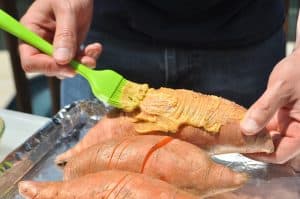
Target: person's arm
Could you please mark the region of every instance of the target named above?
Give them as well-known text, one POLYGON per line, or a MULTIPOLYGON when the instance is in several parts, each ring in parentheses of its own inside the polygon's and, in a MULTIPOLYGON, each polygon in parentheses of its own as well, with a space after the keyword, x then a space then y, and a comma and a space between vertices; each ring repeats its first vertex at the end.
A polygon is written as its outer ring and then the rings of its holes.
POLYGON ((39 72, 49 76, 57 76, 62 78, 67 77, 71 77, 75 75, 74 71, 67 64, 75 57, 85 64, 92 66, 96 66, 96 60, 101 51, 101 45, 97 43, 88 46, 80 52, 79 47, 85 38, 91 22, 93 7, 93 0, 36 0, 21 19, 21 23, 51 43, 53 43, 54 49, 53 57, 48 56, 40 52, 36 49, 25 43, 21 43, 19 46, 20 55, 23 69, 27 72, 39 72))
POLYGON ((295 48, 293 52, 278 63, 275 67, 270 75, 267 88, 261 97, 251 106, 241 124, 242 129, 246 135, 251 135, 255 134, 265 127, 270 131, 276 146, 276 150, 272 155, 261 154, 257 154, 251 157, 260 160, 272 163, 284 163, 300 154, 300 17, 298 17, 297 28, 297 36, 295 48))

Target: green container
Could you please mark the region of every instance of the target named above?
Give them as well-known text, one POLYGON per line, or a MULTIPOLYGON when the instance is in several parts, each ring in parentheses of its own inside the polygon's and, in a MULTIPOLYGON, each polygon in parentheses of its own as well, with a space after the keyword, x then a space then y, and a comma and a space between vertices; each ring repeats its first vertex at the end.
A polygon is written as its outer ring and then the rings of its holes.
POLYGON ((0 139, 2 137, 5 127, 3 119, 0 118, 0 139))

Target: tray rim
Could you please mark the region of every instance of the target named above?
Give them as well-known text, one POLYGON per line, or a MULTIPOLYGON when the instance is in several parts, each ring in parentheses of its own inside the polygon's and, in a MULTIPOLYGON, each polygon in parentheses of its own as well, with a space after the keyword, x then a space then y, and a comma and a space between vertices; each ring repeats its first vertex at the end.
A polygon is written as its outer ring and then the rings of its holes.
POLYGON ((8 161, 13 163, 13 167, 6 170, 0 177, 0 198, 12 198, 8 196, 14 192, 17 187, 17 183, 25 176, 51 151, 58 144, 61 139, 68 140, 64 138, 67 138, 73 136, 73 130, 85 123, 87 119, 97 121, 101 118, 90 118, 85 116, 93 113, 89 109, 89 105, 99 107, 100 112, 106 113, 111 108, 96 99, 91 100, 82 100, 74 102, 68 105, 63 108, 56 114, 52 117, 50 121, 43 126, 5 157, 1 163, 8 161), (72 113, 72 111, 79 112, 79 118, 76 118, 75 122, 71 119, 75 118, 63 118, 67 115, 72 113), (72 128, 66 129, 64 122, 66 123, 70 122, 72 128), (62 131, 65 134, 61 134, 62 131))

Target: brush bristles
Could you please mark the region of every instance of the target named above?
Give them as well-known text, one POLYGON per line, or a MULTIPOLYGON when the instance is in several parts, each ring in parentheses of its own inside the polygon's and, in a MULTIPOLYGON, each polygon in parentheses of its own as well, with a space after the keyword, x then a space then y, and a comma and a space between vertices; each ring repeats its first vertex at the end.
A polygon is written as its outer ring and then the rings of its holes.
POLYGON ((122 93, 124 89, 124 86, 127 84, 128 80, 127 81, 124 77, 120 82, 118 86, 115 90, 113 94, 110 98, 108 102, 111 105, 118 108, 122 108, 121 97, 122 97, 122 93))
POLYGON ((110 104, 121 109, 122 109, 127 112, 133 111, 134 109, 138 107, 139 103, 142 101, 146 94, 149 88, 147 84, 140 84, 123 79, 120 83, 118 87, 109 101, 110 104))

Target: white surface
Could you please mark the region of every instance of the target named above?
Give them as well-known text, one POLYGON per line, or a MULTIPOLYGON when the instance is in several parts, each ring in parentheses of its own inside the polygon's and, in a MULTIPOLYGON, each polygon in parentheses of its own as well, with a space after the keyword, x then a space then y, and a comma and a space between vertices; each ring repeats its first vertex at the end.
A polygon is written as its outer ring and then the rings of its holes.
POLYGON ((50 119, 45 117, 37 116, 23 113, 14 111, 0 109, 0 117, 3 118, 5 124, 5 128, 4 133, 0 141, 0 162, 12 151, 19 146, 28 138, 39 129, 45 125, 46 123, 50 121, 50 119))
MULTIPOLYGON (((10 59, 9 54, 7 50, 0 50, 0 68, 1 66, 0 73, 0 108, 5 108, 14 96, 15 94, 15 87, 13 78, 13 74, 10 59)), ((35 73, 27 73, 26 75, 29 79, 41 74, 35 73)))
POLYGON ((15 93, 15 88, 13 79, 13 75, 12 71, 8 52, 3 50, 0 50, 0 61, 1 65, 0 76, 0 106, 1 108, 6 106, 13 97, 15 93))

